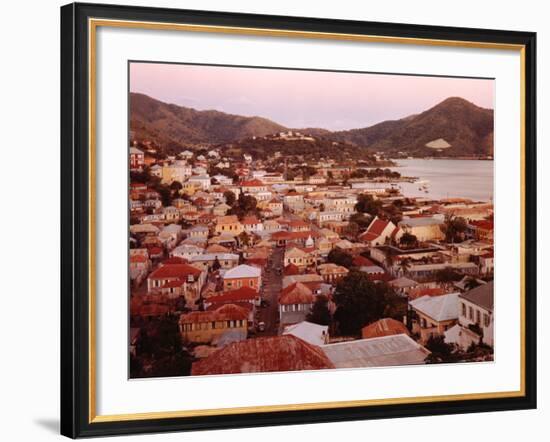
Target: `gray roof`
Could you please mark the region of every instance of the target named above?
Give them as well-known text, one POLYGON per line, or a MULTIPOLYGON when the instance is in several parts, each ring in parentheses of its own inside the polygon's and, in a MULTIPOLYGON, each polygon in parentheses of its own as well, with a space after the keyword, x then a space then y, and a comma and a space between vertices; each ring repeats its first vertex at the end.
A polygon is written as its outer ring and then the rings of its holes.
POLYGON ((487 310, 492 312, 494 307, 494 282, 492 281, 485 284, 481 285, 460 295, 460 297, 465 299, 487 310))
POLYGON ((433 296, 425 295, 410 302, 410 305, 416 310, 428 316, 438 322, 450 320, 458 318, 458 293, 445 294, 447 295, 433 296))
POLYGON ((398 288, 402 288, 413 287, 418 285, 418 282, 415 281, 411 279, 405 277, 401 277, 390 281, 390 283, 389 284, 394 287, 398 288))
POLYGON ((320 346, 336 368, 349 368, 372 367, 423 364, 426 357, 430 352, 405 334, 395 335, 330 344, 320 346))
POLYGON ((296 324, 305 321, 308 313, 310 313, 307 311, 286 311, 281 313, 281 325, 292 324, 296 324))
POLYGON ((304 321, 302 322, 285 327, 283 334, 291 334, 311 344, 316 345, 323 345, 325 342, 325 338, 328 333, 328 326, 319 325, 311 322, 304 321))

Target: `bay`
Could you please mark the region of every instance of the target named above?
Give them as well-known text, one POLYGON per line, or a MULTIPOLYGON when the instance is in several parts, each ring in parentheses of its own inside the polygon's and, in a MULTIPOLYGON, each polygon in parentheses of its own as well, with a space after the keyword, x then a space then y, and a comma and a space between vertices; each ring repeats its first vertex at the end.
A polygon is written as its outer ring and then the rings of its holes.
POLYGON ((398 166, 390 168, 398 172, 403 176, 416 177, 421 181, 427 182, 423 189, 421 183, 414 183, 402 182, 398 183, 404 195, 414 197, 423 197, 437 199, 460 197, 478 201, 493 202, 494 164, 492 160, 463 160, 441 159, 398 159, 394 160, 398 166))

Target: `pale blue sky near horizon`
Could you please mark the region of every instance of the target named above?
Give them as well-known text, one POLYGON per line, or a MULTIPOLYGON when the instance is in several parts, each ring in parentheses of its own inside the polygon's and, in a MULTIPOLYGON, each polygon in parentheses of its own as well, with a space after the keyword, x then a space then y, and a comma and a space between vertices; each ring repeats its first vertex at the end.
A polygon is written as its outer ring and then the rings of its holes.
POLYGON ((202 110, 212 109, 239 115, 264 117, 290 128, 314 127, 337 130, 367 127, 382 121, 402 118, 428 109, 449 97, 461 97, 481 107, 494 108, 494 81, 490 79, 475 79, 402 75, 273 69, 134 62, 130 64, 130 91, 143 93, 161 101, 202 110))

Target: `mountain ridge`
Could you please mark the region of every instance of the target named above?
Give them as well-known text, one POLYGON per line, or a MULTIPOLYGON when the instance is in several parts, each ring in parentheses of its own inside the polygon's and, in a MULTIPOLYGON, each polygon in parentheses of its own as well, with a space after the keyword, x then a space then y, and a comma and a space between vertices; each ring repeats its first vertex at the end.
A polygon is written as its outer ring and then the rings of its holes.
POLYGON ((140 93, 130 93, 130 127, 136 140, 153 139, 168 150, 177 150, 193 144, 220 144, 236 142, 246 138, 262 137, 283 131, 296 130, 320 138, 336 142, 343 142, 376 151, 382 151, 393 154, 400 152, 412 155, 425 156, 480 156, 493 154, 493 110, 482 108, 460 97, 450 97, 423 112, 395 120, 388 120, 367 127, 340 131, 332 131, 321 128, 291 129, 261 116, 246 117, 214 110, 198 110, 174 104, 169 104, 140 93), (441 138, 451 146, 445 149, 433 149, 425 145, 441 138))

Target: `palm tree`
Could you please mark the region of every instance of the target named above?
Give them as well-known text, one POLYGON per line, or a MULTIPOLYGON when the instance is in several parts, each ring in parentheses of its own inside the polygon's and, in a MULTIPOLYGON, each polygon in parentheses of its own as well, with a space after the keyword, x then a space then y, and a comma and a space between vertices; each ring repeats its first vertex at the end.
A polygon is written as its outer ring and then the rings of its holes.
POLYGON ((401 260, 399 264, 399 268, 401 273, 404 275, 407 273, 411 265, 410 261, 408 258, 404 258, 406 259, 401 260))

